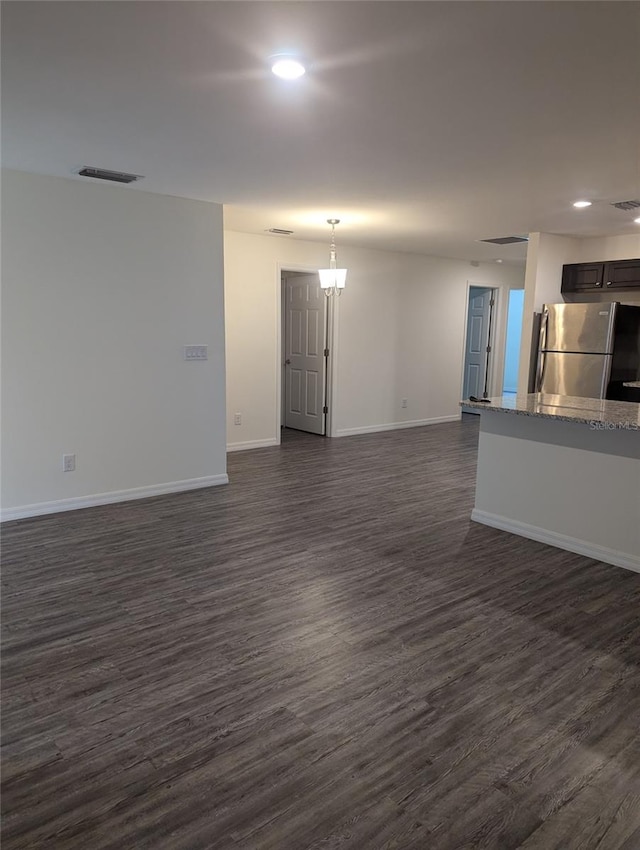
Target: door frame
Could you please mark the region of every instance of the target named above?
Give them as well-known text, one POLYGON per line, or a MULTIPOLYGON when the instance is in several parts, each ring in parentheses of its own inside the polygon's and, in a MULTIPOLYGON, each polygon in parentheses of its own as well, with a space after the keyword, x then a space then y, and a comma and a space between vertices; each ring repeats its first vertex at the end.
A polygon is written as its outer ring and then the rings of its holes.
MULTIPOLYGON (((318 268, 280 261, 277 265, 277 292, 278 306, 276 312, 277 317, 276 374, 276 424, 277 444, 281 443, 281 429, 283 425, 282 405, 283 405, 282 367, 284 360, 284 307, 282 275, 286 273, 303 274, 318 274, 318 268)), ((328 337, 326 344, 329 349, 329 355, 326 361, 326 373, 325 377, 326 395, 328 411, 325 420, 325 437, 336 437, 337 420, 334 409, 337 396, 337 351, 339 316, 337 297, 332 295, 327 297, 328 337)))
MULTIPOLYGON (((476 288, 491 289, 493 293, 494 307, 490 340, 492 356, 489 358, 487 383, 489 396, 502 396, 502 391, 506 338, 506 314, 504 306, 503 287, 491 282, 483 281, 467 280, 465 292, 464 317, 462 335, 462 352, 460 382, 460 399, 463 399, 467 342, 467 328, 469 308, 470 291, 472 287, 476 288)), ((465 413, 465 408, 460 409, 465 413)))

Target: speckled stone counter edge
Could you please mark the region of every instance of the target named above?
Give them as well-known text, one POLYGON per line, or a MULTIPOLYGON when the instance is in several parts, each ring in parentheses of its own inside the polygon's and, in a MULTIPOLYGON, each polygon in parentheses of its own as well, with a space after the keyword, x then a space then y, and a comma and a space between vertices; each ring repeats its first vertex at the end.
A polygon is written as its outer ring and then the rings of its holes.
POLYGON ((638 431, 640 438, 640 404, 635 403, 535 393, 525 395, 493 397, 486 402, 461 401, 461 406, 482 411, 488 410, 518 415, 575 422, 588 423, 599 422, 613 427, 628 428, 638 431))

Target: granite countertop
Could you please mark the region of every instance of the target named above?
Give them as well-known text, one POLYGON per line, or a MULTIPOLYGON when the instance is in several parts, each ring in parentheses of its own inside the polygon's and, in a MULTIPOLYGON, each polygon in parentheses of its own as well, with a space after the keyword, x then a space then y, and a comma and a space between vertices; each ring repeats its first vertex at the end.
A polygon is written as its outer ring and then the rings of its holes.
POLYGON ((636 430, 640 433, 640 404, 636 403, 537 393, 523 395, 495 397, 490 398, 488 402, 462 401, 461 405, 481 411, 489 410, 519 415, 578 422, 591 424, 595 422, 609 427, 636 430))

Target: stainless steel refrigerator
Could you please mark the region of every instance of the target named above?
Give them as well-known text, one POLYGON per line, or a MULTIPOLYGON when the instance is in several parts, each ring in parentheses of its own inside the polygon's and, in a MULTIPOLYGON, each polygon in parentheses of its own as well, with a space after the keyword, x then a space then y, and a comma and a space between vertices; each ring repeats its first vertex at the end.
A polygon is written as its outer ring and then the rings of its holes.
POLYGON ((582 397, 633 400, 633 394, 629 394, 629 384, 640 381, 640 306, 626 305, 616 303, 572 303, 543 305, 540 325, 536 382, 536 392, 582 397))

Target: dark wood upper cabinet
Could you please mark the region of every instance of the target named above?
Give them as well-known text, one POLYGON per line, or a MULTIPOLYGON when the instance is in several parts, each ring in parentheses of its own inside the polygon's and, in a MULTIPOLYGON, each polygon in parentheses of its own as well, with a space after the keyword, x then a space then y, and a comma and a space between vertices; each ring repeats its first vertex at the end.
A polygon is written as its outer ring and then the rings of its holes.
POLYGON ((568 264, 563 266, 561 289, 562 293, 607 290, 617 290, 632 289, 640 286, 640 259, 632 259, 595 263, 588 263, 568 264))
POLYGON ((604 289, 626 289, 636 287, 640 287, 640 259, 634 259, 632 260, 624 260, 612 262, 605 264, 604 277, 604 289))
POLYGON ((563 266, 562 282, 561 287, 561 292, 570 292, 602 289, 604 285, 603 281, 604 271, 604 263, 582 263, 578 264, 568 264, 563 266))

